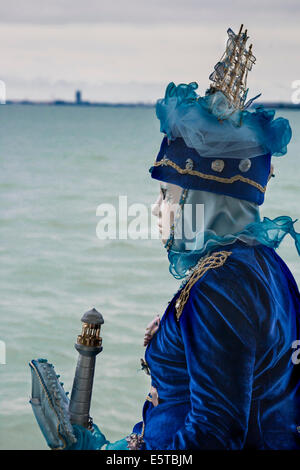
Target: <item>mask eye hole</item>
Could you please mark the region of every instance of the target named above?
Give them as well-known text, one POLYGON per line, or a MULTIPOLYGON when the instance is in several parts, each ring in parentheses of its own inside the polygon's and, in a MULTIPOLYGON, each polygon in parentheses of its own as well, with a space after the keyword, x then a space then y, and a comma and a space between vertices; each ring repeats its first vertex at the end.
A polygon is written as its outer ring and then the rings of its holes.
POLYGON ((165 200, 166 199, 167 189, 168 188, 161 187, 161 191, 163 200, 165 200))

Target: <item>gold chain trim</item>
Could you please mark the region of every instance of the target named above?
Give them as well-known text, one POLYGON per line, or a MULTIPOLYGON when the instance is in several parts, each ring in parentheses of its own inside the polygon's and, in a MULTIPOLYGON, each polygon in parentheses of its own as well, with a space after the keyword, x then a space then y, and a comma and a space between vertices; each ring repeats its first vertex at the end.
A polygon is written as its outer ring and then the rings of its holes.
POLYGON ((212 255, 201 260, 199 264, 193 272, 191 276, 188 281, 183 288, 176 302, 176 317, 179 322, 179 320, 181 315, 184 307, 188 299, 191 289, 194 285, 208 270, 213 269, 220 267, 225 263, 227 259, 233 252, 221 251, 212 254, 212 255))
POLYGON ((266 187, 264 187, 258 183, 250 179, 237 174, 229 178, 222 177, 214 175, 207 174, 194 170, 186 168, 182 168, 172 161, 165 157, 163 159, 154 163, 154 166, 170 166, 174 169, 181 174, 187 174, 200 177, 204 179, 217 181, 217 182, 230 184, 239 181, 249 184, 255 187, 263 193, 267 192, 266 191, 266 187))

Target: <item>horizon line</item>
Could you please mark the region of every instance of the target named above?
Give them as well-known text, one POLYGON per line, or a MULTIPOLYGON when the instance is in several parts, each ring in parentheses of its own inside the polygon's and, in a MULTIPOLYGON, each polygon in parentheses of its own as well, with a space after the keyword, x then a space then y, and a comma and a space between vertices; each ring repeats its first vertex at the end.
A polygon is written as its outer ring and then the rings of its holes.
MULTIPOLYGON (((73 106, 96 106, 119 107, 125 106, 134 107, 153 107, 156 105, 156 101, 128 101, 130 102, 122 101, 94 101, 82 100, 78 102, 60 99, 50 100, 43 100, 21 99, 11 99, 1 103, 1 104, 16 105, 36 105, 73 106)), ((266 101, 258 101, 254 104, 257 106, 261 106, 283 108, 291 108, 295 109, 300 108, 300 103, 298 104, 290 102, 280 101, 275 101, 270 100, 266 101)))

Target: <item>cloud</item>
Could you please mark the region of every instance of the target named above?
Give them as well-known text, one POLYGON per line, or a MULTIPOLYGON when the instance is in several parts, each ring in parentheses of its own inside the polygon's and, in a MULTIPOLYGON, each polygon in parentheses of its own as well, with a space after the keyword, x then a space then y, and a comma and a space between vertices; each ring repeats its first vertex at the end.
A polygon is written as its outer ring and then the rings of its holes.
POLYGON ((286 18, 291 22, 295 21, 300 8, 298 0, 253 0, 246 2, 239 0, 212 0, 208 2, 199 0, 140 0, 114 0, 109 2, 105 0, 52 0, 11 0, 0 4, 0 22, 21 22, 33 24, 59 24, 113 22, 135 23, 139 24, 152 23, 191 23, 196 23, 200 25, 204 22, 216 22, 225 21, 229 24, 241 22, 241 18, 246 22, 255 17, 259 23, 267 25, 269 21, 282 21, 286 18))
POLYGON ((27 0, 24 9, 24 1, 12 0, 0 4, 0 40, 3 45, 1 56, 1 79, 6 82, 8 99, 21 98, 51 99, 56 98, 69 99, 73 98, 75 88, 81 88, 86 99, 102 100, 105 95, 107 100, 138 101, 142 99, 153 101, 163 94, 164 87, 169 81, 182 82, 198 81, 201 94, 206 89, 210 72, 224 50, 226 38, 226 30, 229 26, 237 31, 241 22, 246 23, 258 62, 249 76, 250 96, 263 91, 264 100, 290 100, 291 82, 299 78, 297 60, 299 48, 298 17, 299 5, 297 1, 264 0, 247 2, 214 0, 210 2, 195 0, 180 1, 176 0, 153 0, 148 2, 141 0, 104 2, 91 0, 82 1, 74 0, 27 0))

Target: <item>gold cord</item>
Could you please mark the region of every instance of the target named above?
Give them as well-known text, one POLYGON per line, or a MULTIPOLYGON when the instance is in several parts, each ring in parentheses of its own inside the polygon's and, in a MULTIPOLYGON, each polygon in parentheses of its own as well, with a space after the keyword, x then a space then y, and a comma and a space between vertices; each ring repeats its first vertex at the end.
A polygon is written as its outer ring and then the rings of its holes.
POLYGON ((190 291, 194 285, 208 270, 213 269, 220 267, 225 263, 227 259, 232 253, 227 251, 220 251, 212 254, 212 255, 201 260, 198 266, 196 267, 188 281, 183 288, 176 302, 176 317, 179 322, 179 320, 181 315, 184 307, 189 297, 190 291))
POLYGON ((264 194, 266 191, 266 187, 264 187, 258 183, 248 178, 246 178, 241 175, 235 175, 229 178, 222 177, 214 175, 208 174, 203 173, 196 170, 185 168, 184 169, 177 165, 176 163, 165 157, 163 159, 154 163, 154 166, 170 166, 174 169, 181 174, 187 174, 209 180, 213 180, 222 183, 231 184, 237 181, 241 181, 245 183, 249 184, 255 187, 264 194))

